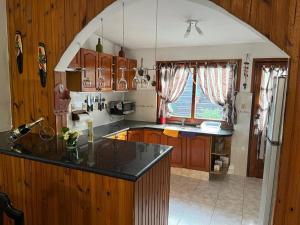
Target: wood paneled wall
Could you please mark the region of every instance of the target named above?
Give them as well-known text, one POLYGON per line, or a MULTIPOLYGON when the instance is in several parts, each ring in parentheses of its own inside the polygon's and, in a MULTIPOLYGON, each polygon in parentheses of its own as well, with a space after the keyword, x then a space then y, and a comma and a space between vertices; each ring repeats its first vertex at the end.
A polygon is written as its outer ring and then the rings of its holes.
POLYGON ((53 90, 56 82, 61 81, 61 73, 54 74, 54 69, 63 53, 75 36, 85 25, 114 0, 45 0, 41 1, 35 0, 6 0, 7 4, 8 28, 9 47, 12 108, 13 126, 17 126, 24 123, 30 122, 41 116, 45 117, 51 126, 56 127, 56 123, 61 123, 62 117, 55 118, 53 111, 54 103, 54 97, 53 90), (46 46, 47 58, 47 67, 48 73, 46 88, 41 88, 38 72, 38 53, 37 51, 39 42, 44 42, 46 46), (16 62, 14 35, 18 29, 23 35, 24 70, 22 75, 18 74, 16 62))
MULTIPOLYGON (((13 121, 14 125, 23 123, 42 115, 46 116, 53 126, 56 122, 52 111, 53 101, 54 74, 53 69, 65 49, 78 31, 106 6, 115 0, 46 0, 42 2, 35 0, 7 0, 9 41, 10 63, 13 121), (45 41, 48 52, 48 85, 44 89, 40 87, 37 72, 37 46, 39 41, 45 41), (19 76, 16 69, 13 37, 16 30, 20 30, 24 35, 24 74, 19 76)), ((279 185, 274 224, 279 225, 287 225, 300 224, 300 181, 299 177, 300 171, 300 123, 298 117, 300 109, 300 65, 299 61, 300 47, 300 4, 298 0, 211 0, 253 27, 268 38, 291 56, 290 65, 288 94, 284 134, 284 141, 280 163, 279 185)))

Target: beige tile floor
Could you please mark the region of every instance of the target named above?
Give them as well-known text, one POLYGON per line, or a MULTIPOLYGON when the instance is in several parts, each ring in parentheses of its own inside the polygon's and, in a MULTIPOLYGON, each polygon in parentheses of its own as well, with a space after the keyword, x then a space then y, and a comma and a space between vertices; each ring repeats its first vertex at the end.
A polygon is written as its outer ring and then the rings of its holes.
POLYGON ((240 176, 228 175, 222 179, 204 180, 193 177, 193 178, 178 174, 172 173, 171 178, 170 208, 169 217, 169 225, 258 225, 258 214, 262 181, 261 179, 241 177, 240 176))

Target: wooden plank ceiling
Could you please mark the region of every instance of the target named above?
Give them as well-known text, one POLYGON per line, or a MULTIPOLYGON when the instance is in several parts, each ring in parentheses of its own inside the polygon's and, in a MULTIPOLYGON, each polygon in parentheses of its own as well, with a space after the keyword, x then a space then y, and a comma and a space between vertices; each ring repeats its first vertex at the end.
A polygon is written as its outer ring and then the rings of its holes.
MULTIPOLYGON (((51 126, 55 127, 56 119, 53 113, 53 90, 56 80, 61 80, 55 76, 53 71, 62 54, 73 38, 84 26, 88 22, 114 0, 45 0, 41 1, 35 0, 7 0, 8 22, 11 84, 13 121, 14 126, 31 121, 42 115, 46 117, 51 126), (39 40, 45 43, 48 56, 48 82, 46 88, 41 88, 39 81, 37 58, 37 49, 39 40), (15 50, 14 35, 16 30, 20 30, 24 36, 23 41, 24 63, 24 71, 23 75, 18 75, 15 60, 15 50)), ((284 140, 280 166, 280 171, 278 195, 275 213, 275 225, 287 225, 300 224, 300 150, 300 123, 298 117, 300 110, 300 82, 298 78, 300 74, 299 54, 300 50, 300 5, 298 0, 211 0, 250 25, 268 38, 291 56, 287 105, 286 114, 284 140)))

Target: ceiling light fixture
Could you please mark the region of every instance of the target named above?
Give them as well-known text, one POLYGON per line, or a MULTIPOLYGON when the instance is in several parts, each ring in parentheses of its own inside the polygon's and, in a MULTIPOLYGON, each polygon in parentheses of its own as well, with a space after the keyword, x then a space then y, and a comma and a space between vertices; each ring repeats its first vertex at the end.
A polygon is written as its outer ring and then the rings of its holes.
POLYGON ((199 35, 203 35, 203 31, 200 29, 198 25, 199 21, 199 20, 190 19, 185 22, 189 25, 188 26, 187 29, 184 35, 184 38, 188 38, 191 32, 193 26, 194 28, 195 26, 195 29, 199 35))

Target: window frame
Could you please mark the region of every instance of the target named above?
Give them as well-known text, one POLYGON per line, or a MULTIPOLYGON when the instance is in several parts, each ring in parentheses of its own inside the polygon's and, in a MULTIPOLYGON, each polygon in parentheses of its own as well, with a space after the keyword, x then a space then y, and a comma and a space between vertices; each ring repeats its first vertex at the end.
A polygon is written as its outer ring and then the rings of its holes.
MULTIPOLYGON (((195 81, 196 79, 197 73, 196 66, 207 65, 226 65, 229 63, 233 64, 236 63, 237 65, 237 80, 236 91, 239 92, 240 88, 241 75, 242 67, 241 69, 242 63, 242 59, 223 59, 219 60, 191 60, 169 61, 157 61, 156 64, 159 69, 161 65, 170 65, 174 64, 179 65, 187 65, 194 68, 193 79, 195 81)), ((166 118, 167 123, 181 123, 183 119, 185 120, 185 124, 189 124, 193 125, 202 123, 204 121, 215 121, 222 122, 222 120, 205 119, 201 119, 195 118, 195 105, 196 87, 197 83, 193 81, 192 100, 192 104, 191 108, 192 110, 191 114, 191 118, 178 117, 174 117, 166 118)), ((156 72, 156 90, 159 91, 161 90, 160 77, 160 71, 158 70, 156 72)), ((161 96, 157 95, 157 122, 159 122, 159 115, 160 97, 161 96)))

